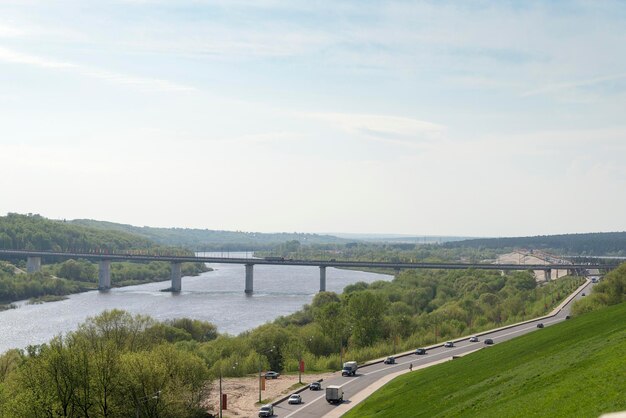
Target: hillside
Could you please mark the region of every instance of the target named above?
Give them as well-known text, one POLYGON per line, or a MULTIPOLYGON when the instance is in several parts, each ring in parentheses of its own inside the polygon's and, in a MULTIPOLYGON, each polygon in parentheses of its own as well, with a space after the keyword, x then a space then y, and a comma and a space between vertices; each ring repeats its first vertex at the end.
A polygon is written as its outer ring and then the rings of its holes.
POLYGON ((626 348, 626 302, 574 318, 569 321, 493 346, 457 360, 398 377, 348 413, 345 418, 371 417, 491 416, 495 417, 530 416, 596 417, 603 413, 626 410, 626 387, 624 355, 626 348))
POLYGON ((180 246, 196 250, 206 251, 217 250, 247 250, 266 249, 290 241, 298 241, 302 244, 338 244, 348 242, 348 240, 329 235, 323 235, 303 233, 267 233, 180 228, 158 228, 145 226, 141 227, 123 224, 85 219, 70 220, 74 224, 107 231, 120 231, 143 237, 162 245, 173 246, 180 246))
POLYGON ((9 213, 8 215, 0 218, 0 249, 30 249, 63 251, 77 249, 98 249, 121 250, 132 248, 146 248, 156 246, 150 239, 122 231, 104 230, 89 227, 58 220, 53 220, 37 215, 25 215, 9 213))
POLYGON ((591 233, 554 235, 523 237, 487 238, 473 239, 444 243, 443 246, 447 248, 484 248, 491 249, 514 248, 522 248, 546 250, 550 250, 563 255, 598 256, 626 256, 626 232, 608 232, 606 233, 591 233))

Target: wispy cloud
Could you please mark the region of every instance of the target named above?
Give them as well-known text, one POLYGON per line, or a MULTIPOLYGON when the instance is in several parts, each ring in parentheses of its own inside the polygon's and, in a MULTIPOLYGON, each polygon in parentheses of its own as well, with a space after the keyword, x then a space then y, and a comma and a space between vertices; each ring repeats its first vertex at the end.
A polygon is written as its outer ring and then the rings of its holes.
POLYGON ((306 113, 306 117, 322 120, 330 123, 351 134, 377 140, 405 145, 416 145, 425 140, 439 139, 447 129, 442 125, 410 118, 394 116, 369 114, 323 113, 306 113))
POLYGON ((526 92, 522 94, 523 97, 539 95, 560 91, 573 89, 605 83, 606 82, 618 80, 626 78, 626 73, 621 73, 610 75, 597 77, 581 80, 569 82, 549 84, 526 92))
POLYGON ((112 83, 133 86, 146 91, 190 91, 197 90, 193 87, 184 85, 162 79, 136 76, 85 66, 69 62, 55 60, 19 52, 0 46, 0 61, 16 64, 21 64, 33 66, 46 69, 60 70, 69 71, 82 76, 92 77, 112 83))

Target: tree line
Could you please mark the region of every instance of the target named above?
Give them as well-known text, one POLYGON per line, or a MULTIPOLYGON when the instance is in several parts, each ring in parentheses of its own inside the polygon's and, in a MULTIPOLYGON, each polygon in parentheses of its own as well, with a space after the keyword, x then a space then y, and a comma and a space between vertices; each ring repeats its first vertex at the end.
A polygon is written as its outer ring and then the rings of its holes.
POLYGON ((0 218, 0 249, 50 250, 55 251, 69 251, 77 249, 105 249, 111 251, 135 248, 145 248, 156 247, 155 243, 145 238, 123 232, 100 230, 72 224, 64 221, 50 220, 38 215, 25 215, 10 213, 8 215, 0 218))
POLYGON ((620 256, 626 256, 626 232, 608 232, 604 233, 589 233, 523 237, 493 238, 474 239, 443 243, 442 248, 480 248, 487 249, 520 248, 547 250, 565 255, 620 256))
POLYGON ((206 413, 201 406, 209 373, 206 363, 195 354, 179 349, 168 342, 166 335, 174 334, 181 338, 205 341, 215 337, 215 328, 209 324, 187 319, 160 323, 141 315, 134 316, 115 309, 89 319, 75 331, 55 338, 47 344, 28 347, 26 351, 12 350, 0 357, 0 417, 14 418, 47 417, 205 417, 206 413))

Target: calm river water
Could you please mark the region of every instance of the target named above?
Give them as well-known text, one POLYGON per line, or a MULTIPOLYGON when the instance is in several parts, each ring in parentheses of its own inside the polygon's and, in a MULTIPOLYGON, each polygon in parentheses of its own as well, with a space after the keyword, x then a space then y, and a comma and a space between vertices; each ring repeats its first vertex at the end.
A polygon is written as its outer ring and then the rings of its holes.
MULTIPOLYGON (((254 294, 248 297, 244 293, 245 274, 243 265, 229 264, 211 264, 214 270, 195 277, 183 277, 182 282, 182 292, 178 295, 159 291, 170 286, 169 281, 113 289, 108 292, 93 291, 72 295, 66 300, 30 306, 24 302, 18 303, 19 308, 0 312, 0 353, 12 348, 23 348, 28 345, 46 342, 56 335, 73 330, 88 317, 96 315, 104 310, 118 308, 131 312, 149 315, 158 320, 185 317, 210 321, 217 325, 219 332, 236 334, 298 310, 305 304, 310 302, 319 289, 319 267, 281 266, 264 266, 258 265, 254 267, 254 294)), ((378 280, 391 280, 393 276, 371 273, 327 268, 327 290, 341 292, 346 285, 360 281, 371 282, 378 280)), ((246 257, 245 253, 230 253, 234 257, 246 257)))

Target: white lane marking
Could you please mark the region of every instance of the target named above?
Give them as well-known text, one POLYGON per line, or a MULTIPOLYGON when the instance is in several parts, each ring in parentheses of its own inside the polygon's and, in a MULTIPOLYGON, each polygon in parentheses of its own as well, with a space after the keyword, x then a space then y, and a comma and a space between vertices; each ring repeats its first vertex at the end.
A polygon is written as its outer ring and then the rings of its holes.
MULTIPOLYGON (((323 398, 325 398, 325 394, 319 396, 311 401, 306 402, 306 404, 299 408, 295 411, 286 416, 285 418, 288 418, 301 411, 308 406, 317 401, 323 398)), ((344 386, 350 383, 355 380, 357 378, 353 378, 349 380, 340 385, 336 385, 342 388, 344 386)))
MULTIPOLYGON (((449 353, 463 349, 479 343, 471 343, 468 345, 459 347, 431 355, 427 360, 433 360, 434 356, 447 357, 449 353)), ((492 339, 501 338, 518 333, 536 328, 536 324, 532 326, 524 328, 504 334, 492 337, 485 334, 485 336, 492 339)), ((322 395, 309 402, 283 418, 289 418, 300 412, 305 408, 315 402, 325 397, 325 395, 322 395)), ((395 367, 413 362, 413 360, 390 366, 372 372, 361 374, 363 376, 373 375, 382 371, 386 371, 395 367)), ((564 319, 555 319, 548 321, 543 321, 544 324, 550 324, 554 322, 562 321, 564 319)), ((353 378, 337 386, 342 387, 357 379, 353 378)), ((427 365, 432 362, 439 361, 435 360, 424 363, 427 365)))
POLYGON ((284 417, 287 418, 294 416, 296 413, 300 413, 303 409, 317 401, 323 398, 326 395, 323 395, 318 397, 313 400, 308 402, 304 405, 293 412, 286 416, 284 417))

